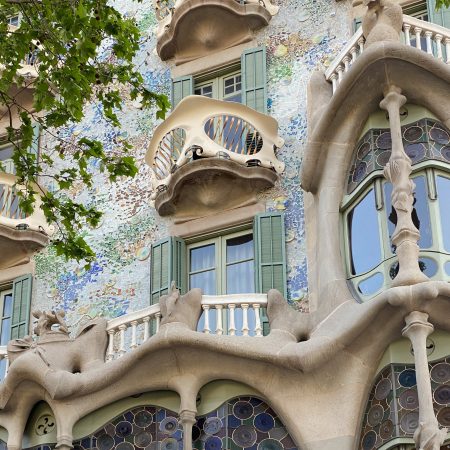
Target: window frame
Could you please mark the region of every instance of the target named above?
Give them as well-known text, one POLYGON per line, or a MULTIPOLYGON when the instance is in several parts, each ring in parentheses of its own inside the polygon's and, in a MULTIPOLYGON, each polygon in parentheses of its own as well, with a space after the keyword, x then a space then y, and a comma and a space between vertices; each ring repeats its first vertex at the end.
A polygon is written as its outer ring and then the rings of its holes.
MULTIPOLYGON (((241 75, 241 90, 239 91, 241 94, 241 101, 238 103, 242 104, 242 92, 243 94, 242 85, 242 70, 240 62, 228 65, 217 71, 199 75, 194 78, 194 85, 193 87, 194 95, 203 95, 201 94, 196 94, 195 91, 200 88, 210 85, 212 86, 212 97, 207 97, 218 100, 227 101, 227 97, 224 92, 225 88, 225 80, 233 76, 241 75)), ((236 93, 232 94, 236 96, 236 93)))

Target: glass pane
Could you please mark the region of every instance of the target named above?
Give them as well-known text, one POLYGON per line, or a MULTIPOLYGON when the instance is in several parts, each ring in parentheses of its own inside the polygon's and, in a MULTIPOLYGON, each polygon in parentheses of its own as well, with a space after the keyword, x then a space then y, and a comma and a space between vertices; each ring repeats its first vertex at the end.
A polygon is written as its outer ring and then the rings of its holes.
POLYGON ((421 257, 419 260, 419 267, 421 271, 425 273, 428 277, 432 277, 437 273, 438 269, 438 267, 437 262, 430 258, 425 257, 421 257))
POLYGON ((190 250, 190 272, 195 272, 200 270, 214 268, 215 266, 215 244, 211 244, 204 246, 195 248, 190 250))
POLYGON ((253 260, 245 262, 238 263, 227 266, 227 271, 226 275, 227 279, 227 294, 252 293, 255 291, 254 286, 254 265, 253 260))
POLYGON ((10 338, 11 320, 12 319, 8 318, 7 319, 3 319, 1 324, 1 328, 0 345, 4 346, 5 344, 6 346, 10 338))
POLYGON ((226 258, 227 263, 249 259, 253 259, 253 234, 241 236, 232 239, 228 239, 226 243, 227 248, 226 253, 227 257, 226 258))
POLYGON ((362 281, 358 285, 358 290, 364 295, 371 295, 377 292, 381 288, 383 284, 384 278, 383 274, 378 272, 372 275, 368 278, 362 281))
POLYGON ((208 295, 216 295, 216 274, 214 270, 207 271, 198 273, 190 275, 189 282, 189 286, 192 290, 192 288, 198 288, 202 289, 203 294, 208 295))
POLYGON ((8 294, 4 296, 3 314, 3 318, 9 317, 11 316, 12 306, 12 294, 8 294))
POLYGON ((234 102, 241 103, 242 97, 241 93, 238 93, 238 94, 230 96, 225 97, 224 100, 230 102, 234 102))
POLYGON ((445 270, 446 274, 450 276, 450 261, 447 261, 445 264, 445 270))
POLYGON ((447 252, 450 252, 450 189, 450 179, 439 176, 437 178, 437 182, 438 198, 440 211, 441 225, 443 238, 444 248, 447 252))
POLYGON ((4 161, 9 159, 12 157, 14 150, 14 149, 13 145, 8 145, 8 146, 1 148, 0 149, 0 161, 4 161))
POLYGON ((348 224, 349 240, 351 255, 352 273, 357 274, 365 272, 371 269, 381 262, 381 246, 379 232, 377 212, 375 205, 375 198, 374 191, 372 188, 361 201, 354 208, 348 215, 348 224))

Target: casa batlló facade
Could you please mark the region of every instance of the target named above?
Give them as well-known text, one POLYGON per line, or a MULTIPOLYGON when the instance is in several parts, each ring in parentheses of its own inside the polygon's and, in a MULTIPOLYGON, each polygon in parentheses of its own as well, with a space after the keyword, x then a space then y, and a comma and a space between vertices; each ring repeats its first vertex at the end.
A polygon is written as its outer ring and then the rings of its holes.
MULTIPOLYGON (((0 157, 9 172, 0 174, 0 275, 1 323, 0 446, 7 449, 294 450, 450 449, 450 221, 450 10, 436 10, 434 1, 345 0, 183 0, 134 3, 123 0, 117 5, 124 14, 135 18, 143 34, 136 61, 150 89, 170 95, 173 109, 164 122, 125 97, 121 133, 102 122, 97 105, 89 105, 85 122, 60 130, 68 144, 82 133, 102 140, 110 152, 125 136, 133 143, 140 170, 136 177, 113 186, 99 173, 92 190, 76 184, 68 194, 106 212, 98 228, 83 231, 98 256, 90 269, 59 259, 48 245, 55 226, 47 224, 39 208, 28 218, 20 211, 9 144, 0 140, 0 157)), ((53 147, 53 141, 36 127, 32 150, 39 154, 53 147)), ((22 64, 25 75, 33 78, 39 59, 34 53, 22 64)), ((21 102, 30 106, 33 93, 23 90, 21 102)), ((11 28, 20 26, 20 17, 11 18, 11 28)), ((98 163, 92 159, 90 171, 99 172, 98 163)))

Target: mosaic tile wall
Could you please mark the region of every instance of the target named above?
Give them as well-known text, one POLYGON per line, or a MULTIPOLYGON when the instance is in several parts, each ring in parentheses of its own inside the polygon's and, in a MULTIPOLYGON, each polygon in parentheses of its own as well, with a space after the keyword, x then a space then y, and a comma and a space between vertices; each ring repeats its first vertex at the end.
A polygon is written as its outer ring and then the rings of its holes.
MULTIPOLYGON (((364 417, 359 448, 361 450, 370 450, 378 448, 395 437, 412 437, 418 425, 419 414, 418 409, 418 396, 416 382, 416 373, 413 365, 406 365, 394 364, 386 367, 379 375, 370 394, 364 417)), ((450 356, 446 359, 430 364, 430 371, 434 403, 434 410, 441 427, 450 427, 450 356)), ((447 444, 442 449, 450 448, 447 444)))
MULTIPOLYGON (((198 418, 192 432, 193 448, 200 450, 297 450, 286 429, 277 416, 263 401, 252 397, 241 397, 228 401, 216 410, 204 416, 198 418)), ((136 449, 157 450, 182 450, 183 431, 176 414, 166 409, 149 406, 142 406, 130 410, 117 417, 92 434, 74 443, 74 450, 86 450, 90 449, 101 450, 132 450, 136 449)), ((35 450, 52 450, 55 445, 44 445, 32 448, 35 450)))
MULTIPOLYGON (((85 121, 59 131, 69 144, 78 136, 83 135, 102 140, 107 151, 114 152, 118 142, 125 137, 134 145, 134 154, 140 167, 139 174, 134 178, 112 185, 99 173, 97 161, 93 160, 89 169, 95 173, 95 185, 87 190, 80 184, 73 185, 68 195, 89 205, 95 205, 105 213, 101 224, 95 229, 85 229, 83 233, 97 254, 97 261, 88 272, 75 262, 67 262, 56 256, 51 248, 36 256, 36 277, 34 285, 34 309, 64 308, 69 322, 74 326, 86 315, 112 318, 149 305, 149 249, 152 242, 168 235, 169 220, 159 217, 150 205, 151 170, 143 161, 147 145, 158 122, 154 110, 141 110, 132 102, 124 100, 124 109, 120 115, 124 128, 120 132, 103 122, 98 104, 92 104, 87 107, 85 121)), ((339 2, 327 0, 277 0, 280 10, 267 27, 256 35, 257 44, 266 46, 268 61, 268 112, 279 121, 280 134, 286 141, 278 156, 286 165, 286 171, 274 188, 260 195, 268 210, 285 211, 286 219, 288 274, 288 300, 300 309, 307 310, 307 286, 302 193, 299 186, 299 170, 306 140, 306 98, 307 84, 312 71, 327 66, 351 35, 350 2, 339 2)), ((136 19, 142 34, 141 45, 136 60, 149 89, 170 94, 170 66, 162 63, 154 52, 156 19, 152 0, 145 0, 141 3, 124 0, 114 2, 124 14, 136 19)), ((107 46, 102 57, 107 60, 110 56, 107 46)), ((51 140, 44 144, 51 147, 51 140)))

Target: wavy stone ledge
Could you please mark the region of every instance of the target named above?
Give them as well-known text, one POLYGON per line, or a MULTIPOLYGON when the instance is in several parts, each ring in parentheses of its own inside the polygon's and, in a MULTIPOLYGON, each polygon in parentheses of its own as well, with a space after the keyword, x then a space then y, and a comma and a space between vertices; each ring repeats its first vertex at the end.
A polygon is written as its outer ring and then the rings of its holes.
POLYGON ((252 32, 268 24, 272 16, 266 8, 257 4, 242 5, 234 0, 187 0, 175 10, 170 23, 165 29, 159 38, 157 44, 157 52, 161 59, 165 60, 175 57, 176 63, 179 64, 252 40, 252 32))
POLYGON ((215 158, 203 158, 189 163, 178 169, 173 175, 166 191, 158 193, 154 205, 161 216, 174 215, 179 222, 209 215, 220 210, 227 210, 251 204, 256 202, 256 194, 265 189, 273 187, 278 177, 277 172, 261 167, 247 167, 233 161, 215 158))

